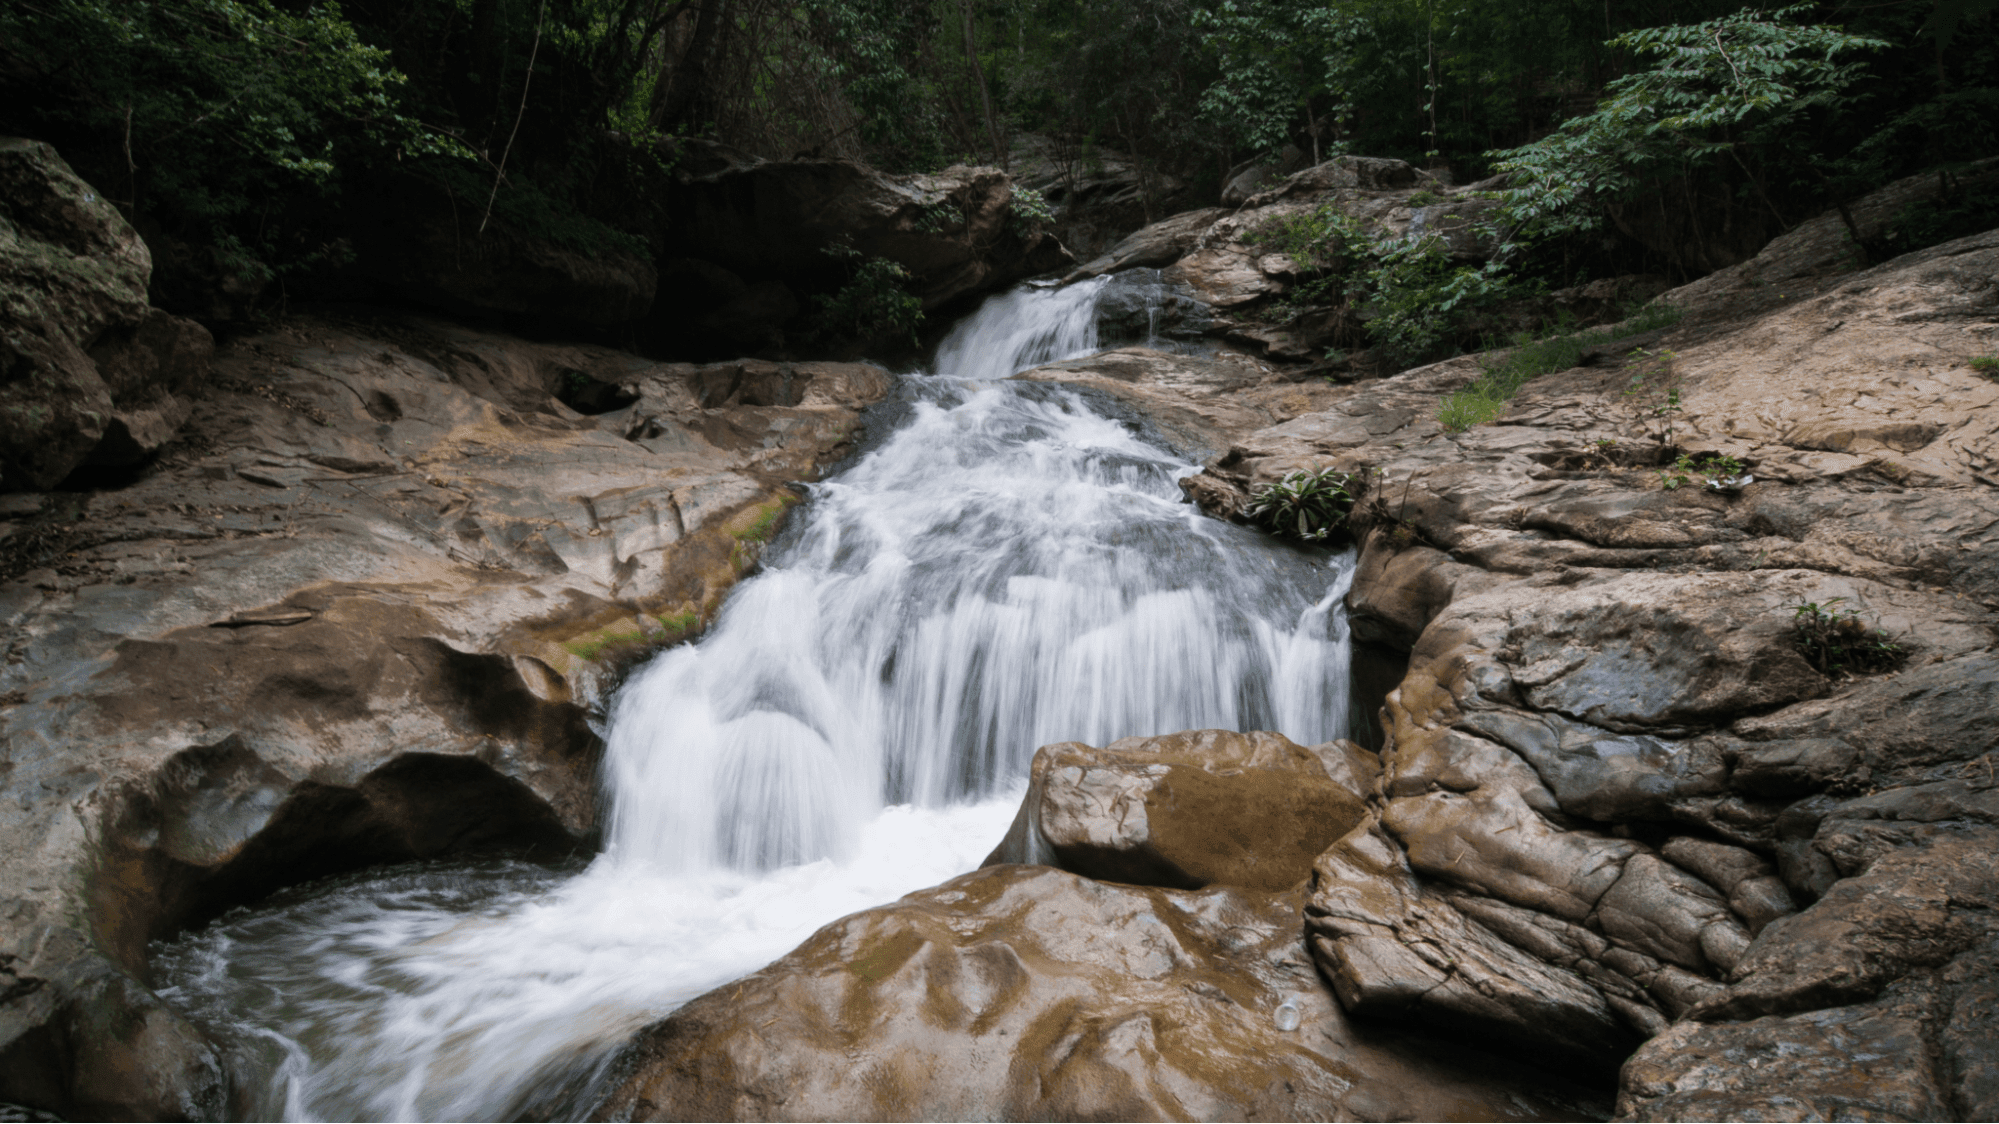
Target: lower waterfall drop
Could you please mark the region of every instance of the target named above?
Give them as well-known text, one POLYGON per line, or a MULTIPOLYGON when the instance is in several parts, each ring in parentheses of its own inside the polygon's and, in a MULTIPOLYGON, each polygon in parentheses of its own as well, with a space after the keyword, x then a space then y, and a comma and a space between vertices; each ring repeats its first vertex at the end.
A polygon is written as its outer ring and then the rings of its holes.
POLYGON ((947 338, 932 374, 902 380, 905 417, 877 446, 821 485, 701 641, 667 650, 630 678, 612 703, 603 774, 610 805, 605 851, 584 868, 562 872, 518 862, 442 865, 367 872, 291 891, 155 951, 162 994, 228 1047, 237 1073, 262 1079, 235 1107, 248 1119, 486 1119, 579 1113, 593 1076, 638 1027, 788 951, 823 923, 973 869, 1007 830, 1036 746, 1203 728, 1272 729, 1308 745, 1347 733, 1348 642, 1341 603, 1353 560, 1300 549, 1201 515, 1177 487, 1192 466, 1066 387, 1003 380, 1018 369, 1093 351, 1095 281, 1059 289, 1022 288, 995 298, 947 338))

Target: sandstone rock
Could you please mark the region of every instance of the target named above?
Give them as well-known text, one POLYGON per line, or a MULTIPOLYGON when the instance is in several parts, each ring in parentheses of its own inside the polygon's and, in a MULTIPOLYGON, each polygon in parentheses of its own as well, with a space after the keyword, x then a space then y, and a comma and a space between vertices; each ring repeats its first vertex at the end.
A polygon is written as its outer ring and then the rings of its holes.
POLYGON ((1397 847, 1370 818, 1321 855, 1314 869, 1313 894, 1306 912, 1313 950, 1347 1013, 1356 1017, 1406 1021, 1503 1042, 1536 1054, 1550 1051, 1602 1065, 1616 1063, 1638 1040, 1599 991, 1567 968, 1546 962, 1496 936, 1442 898, 1421 889, 1397 847))
POLYGON ((1579 322, 1598 322, 1615 317, 1631 306, 1646 304, 1674 287, 1667 278, 1655 274, 1638 274, 1596 279, 1583 285, 1554 291, 1548 295, 1556 308, 1569 313, 1579 322))
MULTIPOLYGON (((1007 170, 1017 184, 1040 191, 1055 219, 1049 227, 1065 247, 1080 257, 1092 259, 1114 251, 1107 249, 1128 232, 1146 226, 1156 214, 1169 213, 1190 201, 1184 183, 1122 153, 1093 143, 1086 150, 1077 143, 1029 133, 1013 134, 1007 170)), ((1132 263, 1160 265, 1166 262, 1132 263)))
POLYGON ((1416 186, 1424 174, 1405 162, 1398 159, 1357 156, 1340 156, 1287 176, 1281 183, 1246 199, 1242 205, 1254 208, 1279 200, 1343 189, 1356 189, 1370 191, 1391 191, 1416 186))
POLYGON ((1289 408, 1306 408, 1311 400, 1310 392, 1256 393, 1251 390, 1265 383, 1269 374, 1255 366, 1141 348, 1123 348, 1082 359, 1049 364, 1013 376, 1018 379, 1059 383, 1108 397, 1142 415, 1172 446, 1195 459, 1209 459, 1227 451, 1231 432, 1273 418, 1288 404, 1271 398, 1289 398, 1289 408))
POLYGON ((1796 912, 1796 905, 1770 862, 1755 853, 1742 848, 1681 835, 1668 841, 1660 850, 1664 858, 1698 875, 1727 897, 1730 907, 1743 919, 1752 935, 1758 933, 1774 919, 1796 912))
POLYGON ((93 979, 144 979, 147 943, 293 882, 365 864, 494 848, 556 856, 592 844, 597 828, 596 742, 584 713, 626 660, 698 633, 796 500, 787 487, 850 449, 863 407, 888 393, 888 373, 859 363, 661 365, 603 348, 539 344, 412 318, 291 318, 225 346, 210 377, 187 388, 196 442, 175 446, 123 488, 11 504, 0 556, 0 743, 6 746, 0 839, 11 858, 0 881, 0 958, 22 986, 0 983, 0 1098, 60 1112, 167 1118, 188 1115, 173 1097, 206 1095, 201 1037, 166 1016, 139 984, 94 990, 93 979), (145 1060, 103 1060, 124 1075, 114 1082, 72 1047, 85 1016, 146 1030, 145 1060))
POLYGON ((1503 232, 1494 228, 1500 221, 1500 202, 1496 199, 1474 196, 1446 202, 1413 207, 1407 234, 1413 237, 1440 239, 1452 257, 1460 262, 1481 262, 1489 259, 1499 250, 1503 232))
POLYGON ((146 306, 146 288, 152 262, 145 244, 114 208, 74 174, 51 147, 39 142, 0 138, 0 321, 0 488, 48 488, 82 464, 125 466, 145 459, 172 437, 188 411, 175 395, 206 370, 213 343, 204 329, 146 306))
POLYGON ((1710 975, 1725 973, 1737 966, 1751 940, 1744 928, 1732 917, 1723 898, 1699 880, 1650 855, 1637 855, 1625 864, 1620 880, 1597 902, 1596 922, 1603 932, 1620 946, 1649 954, 1655 958, 1710 975))
POLYGON ((1283 294, 1288 287, 1281 273, 1266 273, 1261 267, 1263 256, 1255 249, 1236 242, 1197 249, 1177 261, 1164 272, 1170 282, 1188 286, 1204 302, 1218 309, 1229 309, 1283 294))
MULTIPOLYGON (((1850 234, 1836 211, 1825 211, 1776 236, 1749 255, 1673 291, 1663 299, 1688 311, 1732 317, 1786 307, 1803 297, 1820 295, 1852 273, 1855 256, 1850 234)), ((1866 238, 1879 238, 1906 207, 1936 196, 1940 181, 1934 173, 1923 173, 1895 182, 1853 203, 1849 209, 1866 238)), ((1959 173, 1958 182, 1970 191, 1999 181, 1999 159, 1986 159, 1959 173)))
POLYGON ((1999 1110, 1999 954, 1999 948, 1989 945, 1957 957, 1942 975, 1942 983, 1952 997, 1948 1020, 1938 1035, 1946 1068, 1946 1078, 1964 1120, 1991 1119, 1999 1110))
POLYGON ((1147 738, 1126 738, 1100 749, 1073 742, 1040 747, 1033 759, 1029 787, 1013 826, 983 864, 1044 863, 1099 880, 1187 889, 1219 884, 1273 892, 1287 891, 1308 877, 1315 856, 1359 821, 1364 813, 1347 753, 1366 754, 1347 742, 1305 749, 1276 734, 1210 730, 1147 738))
POLYGON ((1107 345, 1121 340, 1147 345, 1160 338, 1198 339, 1212 324, 1211 308, 1186 289, 1166 284, 1157 270, 1136 267, 1115 273, 1098 291, 1094 310, 1100 343, 1107 345))
POLYGON ((1546 1118, 1590 1113, 1587 1097, 1533 1070, 1505 1072, 1480 1050, 1352 1026, 1313 971, 1299 934, 1296 898, 1218 889, 1194 893, 1104 884, 1042 867, 991 867, 834 923, 771 967, 700 998, 640 1034, 628 1058, 625 1080, 596 1111, 603 1119, 1249 1119, 1546 1118), (1298 1019, 1294 1030, 1278 1020, 1287 1003, 1298 1019))
POLYGON ((1829 1007, 1871 998, 1892 982, 1916 969, 1936 967, 1992 938, 1991 903, 1999 894, 1998 830, 1968 827, 1887 853, 1862 873, 1842 879, 1807 910, 1766 927, 1735 970, 1736 982, 1697 1010, 1705 1019, 1744 1018, 1829 1007))
POLYGON ((1074 270, 1063 278, 1064 283, 1139 267, 1162 267, 1172 265, 1192 249, 1210 225, 1227 213, 1223 208, 1211 208, 1180 213, 1144 227, 1127 236, 1106 252, 1074 270))
POLYGON ((1349 598, 1350 622, 1357 639, 1385 644, 1405 651, 1412 647, 1425 628, 1452 599, 1450 576, 1453 566, 1448 556, 1419 545, 1400 544, 1384 529, 1374 529, 1365 538, 1354 583, 1355 595, 1349 598))
POLYGON ((1232 169, 1226 176, 1221 198, 1225 207, 1237 207, 1275 182, 1296 172, 1309 161, 1307 154, 1294 145, 1286 145, 1275 158, 1249 161, 1232 169))
POLYGON ((18 1006, 23 992, 48 1001, 39 1024, 12 1039, 0 1055, 0 1078, 11 1102, 35 1106, 62 1119, 214 1120, 227 1114, 230 1081, 218 1051, 192 1026, 135 981, 98 960, 77 957, 62 938, 44 930, 41 948, 52 954, 50 964, 67 966, 51 972, 48 965, 25 964, 3 969, 10 1001, 18 1006))

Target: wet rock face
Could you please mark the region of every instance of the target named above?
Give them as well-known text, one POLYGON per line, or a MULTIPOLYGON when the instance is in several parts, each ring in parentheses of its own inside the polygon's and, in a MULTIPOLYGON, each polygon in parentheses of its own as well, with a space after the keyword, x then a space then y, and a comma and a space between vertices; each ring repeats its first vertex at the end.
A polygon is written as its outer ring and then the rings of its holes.
POLYGON ((1128 232, 1146 226, 1153 216, 1172 213, 1191 202, 1193 193, 1180 181, 1139 165, 1121 153, 1092 144, 1086 152, 1080 143, 1018 132, 1013 136, 1007 170, 1017 183, 1040 192, 1054 218, 1050 228, 1066 248, 1081 259, 1095 258, 1128 232))
MULTIPOLYGON (((863 255, 894 260, 912 274, 911 289, 927 309, 1070 263, 1069 255, 1053 237, 1014 211, 1011 179, 998 169, 956 166, 931 175, 890 176, 840 160, 794 160, 737 165, 691 179, 671 192, 673 243, 669 253, 723 266, 749 284, 773 278, 788 280, 827 276, 837 271, 824 250, 841 243, 863 255)), ((658 309, 656 316, 674 315, 677 309, 658 309)))
POLYGON ((146 290, 153 263, 145 244, 118 211, 73 173, 53 148, 40 142, 0 137, 0 491, 49 488, 81 466, 121 467, 145 459, 172 437, 187 415, 186 390, 206 369, 214 344, 205 329, 147 306, 146 290))
POLYGON ((296 881, 370 864, 494 849, 552 857, 595 846, 597 742, 585 714, 626 661, 698 633, 797 501, 787 482, 810 478, 851 447, 863 407, 888 393, 888 373, 860 363, 660 365, 609 349, 536 344, 430 321, 388 316, 287 320, 227 345, 197 390, 186 435, 119 490, 15 496, 0 511, 0 747, 0 844, 11 857, 0 879, 0 1072, 0 1099, 83 1117, 207 1117, 215 1061, 200 1036, 145 991, 146 944, 296 881), (97 1048, 102 1020, 137 1029, 125 1054, 97 1048))
POLYGON ((1105 341, 1128 340, 1144 343, 1160 337, 1198 339, 1211 324, 1210 309, 1184 289, 1164 284, 1157 270, 1131 268, 1118 271, 1098 292, 1095 311, 1100 339, 1105 341))
POLYGON ((1303 882, 1319 852, 1358 822, 1364 811, 1358 791, 1370 777, 1371 755, 1347 742, 1305 749, 1276 734, 1210 731, 1121 740, 1101 749, 1077 743, 1057 743, 1037 750, 1020 813, 1007 836, 983 864, 1044 863, 1099 880, 1188 889, 1220 884, 1281 893, 1303 882))
MULTIPOLYGON (((1529 384, 1495 423, 1451 434, 1436 420, 1440 399, 1479 375, 1470 357, 1314 395, 1293 417, 1251 429, 1211 406, 1176 366, 1117 355, 1066 365, 1060 378, 1121 384, 1135 410, 1202 410, 1217 450, 1185 490, 1226 518, 1259 486, 1298 469, 1378 470, 1350 606, 1356 635, 1409 652, 1408 670, 1383 706, 1384 748, 1368 822, 1320 856, 1306 913, 1313 954, 1351 1015, 1506 1038, 1601 1064, 1638 1045, 1624 1073, 1622 1112, 1633 1119, 1769 1118, 1860 1113, 1907 1118, 1983 1118, 1992 1095, 1989 1020, 1993 829, 1991 716, 1998 712, 1999 510, 1991 498, 1999 387, 1969 369, 1967 357, 1990 351, 1999 237, 1977 235, 1852 274, 1802 240, 1664 297, 1691 310, 1685 323, 1648 340, 1647 378, 1680 391, 1670 437, 1632 408, 1630 346, 1529 384), (1813 665, 1792 632, 1803 604, 1850 608, 1908 652, 1898 669, 1860 678, 1813 665), (1735 457, 1756 480, 1739 494, 1662 485, 1660 468, 1681 455, 1735 457)), ((1245 405, 1275 402, 1275 382, 1238 392, 1245 405)))
POLYGON ((1317 977, 1300 940, 1295 897, 1219 889, 1191 892, 1113 885, 1042 867, 991 867, 832 924, 764 971, 702 997, 640 1034, 626 1060, 627 1077, 596 1111, 601 1119, 1527 1119, 1574 1118, 1604 1111, 1576 1086, 1458 1045, 1448 1047, 1391 1031, 1361 1029, 1347 1019, 1317 977))

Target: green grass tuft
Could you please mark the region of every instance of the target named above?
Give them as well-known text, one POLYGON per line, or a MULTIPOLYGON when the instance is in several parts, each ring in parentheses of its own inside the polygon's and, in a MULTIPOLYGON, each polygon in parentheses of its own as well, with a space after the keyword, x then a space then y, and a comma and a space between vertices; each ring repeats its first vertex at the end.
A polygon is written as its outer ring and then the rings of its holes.
POLYGON ((1526 383, 1537 377, 1577 366, 1588 348, 1670 325, 1679 321, 1683 313, 1673 306, 1650 304, 1622 322, 1597 329, 1540 339, 1516 338, 1516 347, 1501 358, 1487 361, 1479 379, 1443 398, 1437 418, 1447 431, 1458 432, 1493 421, 1504 412, 1509 402, 1526 383))
POLYGON ((699 613, 690 610, 679 614, 655 617, 673 638, 685 637, 699 627, 700 620, 699 613))
POLYGON ((592 662, 610 648, 641 643, 647 638, 639 631, 624 632, 604 632, 586 638, 563 643, 564 648, 581 659, 592 662))

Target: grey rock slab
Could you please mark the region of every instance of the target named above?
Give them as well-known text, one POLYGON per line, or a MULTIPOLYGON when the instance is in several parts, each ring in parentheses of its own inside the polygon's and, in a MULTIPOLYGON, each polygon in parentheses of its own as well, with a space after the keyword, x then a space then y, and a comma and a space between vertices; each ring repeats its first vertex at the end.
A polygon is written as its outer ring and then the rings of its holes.
POLYGON ((1616 1118, 1631 1121, 1937 1120, 1954 1118, 1924 1030, 1931 1002, 1926 987, 1912 986, 1902 994, 1874 1004, 1828 1008, 1785 1017, 1766 1017, 1740 1023, 1682 1022, 1647 1042, 1625 1066, 1616 1118))

